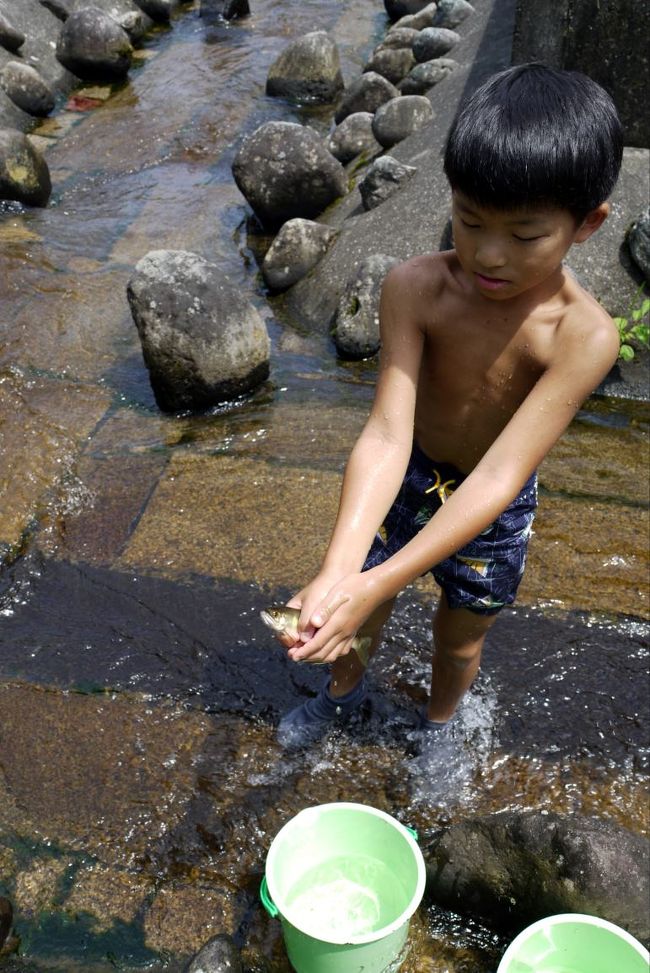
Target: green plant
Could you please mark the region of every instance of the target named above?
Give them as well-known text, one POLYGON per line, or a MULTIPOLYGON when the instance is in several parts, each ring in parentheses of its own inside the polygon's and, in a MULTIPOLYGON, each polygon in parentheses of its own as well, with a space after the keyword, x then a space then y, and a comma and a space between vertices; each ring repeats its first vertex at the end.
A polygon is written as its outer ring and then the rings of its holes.
MULTIPOLYGON (((626 317, 614 317, 613 319, 618 329, 620 340, 619 358, 630 362, 635 356, 635 351, 630 342, 634 342, 646 348, 650 348, 650 298, 645 298, 640 305, 631 309, 626 317)), ((642 287, 635 296, 635 302, 641 295, 642 287)))

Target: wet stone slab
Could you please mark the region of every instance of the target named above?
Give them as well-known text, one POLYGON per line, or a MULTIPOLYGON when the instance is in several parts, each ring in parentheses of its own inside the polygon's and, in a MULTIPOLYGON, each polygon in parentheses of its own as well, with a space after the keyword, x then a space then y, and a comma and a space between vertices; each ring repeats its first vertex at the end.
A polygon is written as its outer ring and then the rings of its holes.
MULTIPOLYGON (((28 568, 24 563, 15 567, 2 601, 4 638, 0 677, 72 688, 146 693, 155 699, 171 698, 197 709, 261 722, 270 734, 280 714, 311 693, 323 681, 320 667, 292 664, 259 619, 259 610, 268 602, 269 594, 249 585, 196 576, 181 581, 53 560, 28 568)), ((562 754, 599 755, 623 768, 630 761, 642 767, 647 757, 643 733, 649 716, 645 691, 645 654, 649 623, 623 615, 606 620, 597 614, 520 608, 504 610, 488 636, 483 668, 488 690, 485 717, 498 722, 499 739, 507 749, 541 756, 562 754)), ((426 695, 430 674, 430 598, 413 588, 401 594, 371 674, 376 713, 368 724, 370 734, 383 724, 393 724, 398 734, 412 721, 426 695)), ((133 725, 125 717, 131 711, 135 727, 139 710, 101 696, 71 696, 57 706, 79 718, 100 704, 123 716, 123 732, 133 725)), ((168 729, 183 726, 181 714, 172 708, 166 721, 154 714, 168 729)), ((187 726, 187 734, 204 732, 206 725, 200 720, 187 726)), ((272 597, 286 597, 286 589, 277 589, 272 597)), ((28 739, 26 728, 16 739, 28 739)))
MULTIPOLYGON (((78 381, 95 382, 107 374, 124 351, 124 339, 130 340, 134 348, 139 347, 126 299, 126 284, 131 273, 128 268, 111 266, 98 272, 80 273, 65 273, 65 261, 78 258, 79 254, 74 240, 68 240, 69 250, 65 252, 65 238, 58 241, 65 253, 51 255, 57 263, 50 274, 39 274, 29 291, 36 294, 22 304, 16 314, 4 353, 7 358, 23 367, 39 369, 78 381), (43 313, 43 295, 47 295, 47 312, 43 313)), ((97 223, 103 222, 96 214, 97 223)), ((61 236, 67 228, 61 227, 61 236)))
MULTIPOLYGON (((318 569, 336 513, 341 477, 337 473, 231 457, 175 454, 121 560, 122 565, 173 576, 195 572, 267 587, 283 586, 297 591, 318 569)), ((647 571, 648 511, 639 503, 592 501, 587 497, 568 498, 542 494, 527 569, 520 591, 520 604, 547 604, 648 617, 648 594, 642 583, 647 571)))
POLYGON ((315 404, 314 408, 306 409, 304 403, 285 400, 281 392, 273 401, 248 402, 245 407, 214 415, 165 415, 157 411, 128 407, 117 409, 97 431, 90 446, 93 455, 98 457, 121 456, 131 453, 143 453, 181 448, 186 452, 211 456, 219 454, 283 464, 341 471, 367 417, 366 402, 353 405, 315 404))
POLYGON ((539 471, 540 486, 552 495, 556 494, 578 500, 583 497, 612 503, 612 519, 616 519, 616 512, 621 504, 645 510, 650 499, 650 478, 644 474, 650 467, 650 404, 643 402, 605 400, 594 397, 587 403, 544 460, 539 471))
POLYGON ((650 519, 648 509, 637 503, 627 505, 615 502, 591 501, 586 498, 570 499, 542 494, 534 526, 525 574, 518 594, 519 604, 546 605, 612 614, 625 613, 647 619, 650 615, 650 593, 647 586, 648 570, 648 538, 650 534, 650 519))
POLYGON ((198 713, 190 715, 172 705, 151 708, 145 700, 110 694, 89 695, 54 691, 21 684, 0 684, 0 705, 3 716, 2 775, 0 779, 0 833, 39 834, 62 849, 81 850, 106 863, 125 866, 142 860, 151 841, 172 825, 182 813, 192 787, 191 758, 207 730, 206 719, 198 713))
POLYGON ((147 911, 144 922, 145 945, 159 953, 186 954, 197 951, 212 937, 227 930, 234 930, 240 917, 236 919, 234 906, 236 895, 232 889, 219 889, 212 883, 195 882, 189 885, 170 883, 160 890, 147 911))
POLYGON ((127 455, 97 459, 92 456, 81 456, 76 466, 76 476, 84 498, 77 508, 58 521, 58 529, 49 536, 37 538, 42 550, 51 550, 54 555, 68 560, 110 564, 117 560, 129 541, 130 536, 167 461, 162 452, 140 455, 127 455))
POLYGON ((62 910, 74 917, 83 914, 92 916, 94 932, 99 934, 107 931, 118 921, 127 924, 133 923, 151 896, 155 888, 154 880, 143 872, 129 871, 94 863, 79 867, 74 876, 72 887, 61 903, 62 910))
POLYGON ((15 370, 0 372, 0 455, 4 457, 0 474, 0 556, 18 546, 25 531, 39 518, 69 495, 74 478, 74 460, 78 451, 106 410, 110 400, 108 393, 92 387, 49 379, 43 376, 28 377, 15 370))
POLYGON ((241 220, 241 197, 234 183, 229 179, 217 184, 211 171, 196 167, 189 161, 165 164, 164 174, 137 216, 115 243, 109 255, 111 261, 134 266, 148 251, 162 249, 197 251, 208 256, 211 262, 217 262, 227 273, 242 274, 241 255, 233 250, 231 236, 234 228, 241 220), (171 220, 168 215, 182 205, 184 210, 182 222, 171 220), (215 236, 215 224, 218 220, 229 231, 215 236))
POLYGON ((176 575, 193 572, 242 582, 268 589, 281 586, 297 589, 316 573, 325 550, 326 539, 335 519, 341 477, 334 473, 222 456, 176 455, 172 457, 168 468, 120 561, 122 566, 176 575))

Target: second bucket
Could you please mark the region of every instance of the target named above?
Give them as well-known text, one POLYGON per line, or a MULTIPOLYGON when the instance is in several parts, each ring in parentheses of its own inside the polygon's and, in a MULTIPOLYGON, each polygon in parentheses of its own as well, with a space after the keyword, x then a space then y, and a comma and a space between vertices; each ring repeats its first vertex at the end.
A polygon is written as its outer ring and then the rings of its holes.
POLYGON ((305 809, 289 821, 276 836, 269 849, 261 893, 262 901, 270 915, 280 917, 288 957, 296 973, 390 973, 399 969, 408 933, 409 921, 421 901, 425 883, 425 864, 413 832, 385 812, 362 804, 339 802, 305 809))

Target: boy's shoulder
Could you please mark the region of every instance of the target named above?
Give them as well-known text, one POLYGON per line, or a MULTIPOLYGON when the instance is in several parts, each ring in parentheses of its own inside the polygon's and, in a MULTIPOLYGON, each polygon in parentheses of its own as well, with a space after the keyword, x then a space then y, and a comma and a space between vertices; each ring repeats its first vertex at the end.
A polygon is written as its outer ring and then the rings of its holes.
POLYGON ((456 272, 458 263, 454 250, 433 252, 416 255, 394 266, 386 277, 386 282, 389 288, 401 290, 414 297, 426 294, 427 298, 438 297, 445 289, 456 285, 456 272))
POLYGON ((564 339, 576 342, 602 343, 605 347, 609 346, 618 353, 619 339, 618 330, 612 318, 602 305, 595 299, 591 293, 580 284, 570 272, 566 272, 567 285, 564 292, 564 308, 558 322, 557 335, 560 340, 564 339))

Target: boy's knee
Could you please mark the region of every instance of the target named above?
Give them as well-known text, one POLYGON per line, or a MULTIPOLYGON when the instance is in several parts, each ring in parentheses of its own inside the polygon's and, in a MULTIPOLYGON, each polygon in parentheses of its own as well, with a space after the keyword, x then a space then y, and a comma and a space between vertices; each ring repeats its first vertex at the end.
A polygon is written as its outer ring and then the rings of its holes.
POLYGON ((436 639, 434 645, 434 651, 439 660, 451 667, 462 671, 474 664, 481 658, 482 640, 470 642, 436 639))

